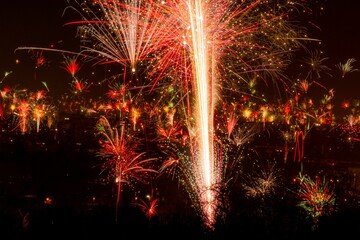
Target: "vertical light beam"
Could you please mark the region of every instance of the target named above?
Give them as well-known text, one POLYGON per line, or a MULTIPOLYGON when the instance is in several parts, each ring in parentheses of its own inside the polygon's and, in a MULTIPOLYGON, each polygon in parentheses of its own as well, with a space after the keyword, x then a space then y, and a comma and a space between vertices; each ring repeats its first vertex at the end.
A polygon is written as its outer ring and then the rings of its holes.
POLYGON ((215 220, 215 210, 216 204, 214 204, 215 198, 212 188, 214 183, 213 180, 212 170, 214 158, 213 153, 213 120, 212 109, 214 106, 214 102, 210 93, 211 87, 211 79, 209 76, 208 51, 206 31, 206 24, 203 15, 202 0, 196 0, 193 7, 190 1, 188 3, 189 14, 192 34, 194 73, 194 80, 196 83, 196 107, 197 111, 195 113, 196 123, 199 130, 198 134, 199 148, 199 157, 197 166, 202 169, 198 169, 201 176, 199 180, 199 189, 201 192, 201 198, 202 208, 209 225, 213 224, 215 220))

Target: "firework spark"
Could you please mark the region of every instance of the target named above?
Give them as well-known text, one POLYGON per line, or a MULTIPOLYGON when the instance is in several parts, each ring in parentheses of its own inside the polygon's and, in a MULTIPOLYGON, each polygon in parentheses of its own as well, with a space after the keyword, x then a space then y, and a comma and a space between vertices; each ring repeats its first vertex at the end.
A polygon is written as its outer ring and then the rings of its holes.
POLYGON ((353 63, 356 62, 356 59, 352 58, 349 58, 345 63, 341 63, 341 61, 339 64, 335 65, 340 69, 342 78, 344 78, 346 74, 351 72, 358 71, 359 71, 358 69, 354 68, 353 63))

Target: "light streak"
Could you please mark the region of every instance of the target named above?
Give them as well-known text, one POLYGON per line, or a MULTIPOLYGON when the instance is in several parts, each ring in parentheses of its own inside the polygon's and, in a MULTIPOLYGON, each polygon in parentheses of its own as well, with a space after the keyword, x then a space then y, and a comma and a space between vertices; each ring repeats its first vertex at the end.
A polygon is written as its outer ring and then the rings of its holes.
POLYGON ((208 62, 208 45, 206 42, 207 38, 205 30, 206 24, 203 15, 203 7, 201 1, 197 0, 194 7, 189 3, 188 7, 191 26, 194 56, 194 67, 196 86, 196 104, 195 108, 198 109, 197 117, 197 125, 200 129, 199 144, 199 167, 201 167, 200 172, 202 181, 198 182, 200 189, 204 189, 205 192, 201 195, 202 201, 205 205, 204 206, 205 217, 206 215, 211 226, 214 222, 215 208, 214 202, 215 198, 214 194, 211 189, 214 185, 213 174, 213 163, 214 159, 212 142, 213 144, 213 121, 214 95, 209 92, 213 84, 212 84, 208 75, 209 71, 208 62))

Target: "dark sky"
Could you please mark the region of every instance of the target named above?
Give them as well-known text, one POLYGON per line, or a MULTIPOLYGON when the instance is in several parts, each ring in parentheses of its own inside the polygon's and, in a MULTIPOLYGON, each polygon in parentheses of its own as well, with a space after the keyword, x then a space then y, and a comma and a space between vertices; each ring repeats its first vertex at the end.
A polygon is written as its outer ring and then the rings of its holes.
MULTIPOLYGON (((35 70, 35 58, 31 58, 32 53, 24 50, 13 52, 18 47, 52 47, 60 49, 77 51, 80 45, 75 36, 76 32, 74 26, 62 26, 73 17, 62 13, 67 5, 67 0, 2 0, 0 11, 0 30, 2 34, 0 41, 0 72, 2 77, 5 71, 13 71, 13 74, 6 79, 3 84, 10 84, 18 83, 21 87, 37 89, 43 89, 42 81, 46 81, 50 89, 65 89, 69 81, 69 75, 54 61, 61 62, 61 56, 57 53, 42 52, 49 65, 35 70), (15 64, 16 59, 20 60, 20 64, 15 64), (31 68, 23 66, 31 64, 31 68)), ((360 0, 318 0, 324 2, 324 10, 320 16, 316 16, 315 23, 320 27, 315 36, 322 40, 321 48, 324 52, 324 56, 329 57, 327 64, 331 67, 340 62, 344 62, 351 57, 359 61, 354 63, 354 67, 360 69, 360 0)), ((360 71, 351 73, 344 79, 334 77, 321 80, 327 87, 335 89, 335 96, 338 102, 352 98, 360 98, 359 90, 360 86, 360 71)))
MULTIPOLYGON (((324 56, 329 57, 328 65, 332 67, 340 62, 344 63, 350 58, 356 59, 356 61, 353 65, 355 69, 360 69, 360 1, 356 0, 327 0, 323 16, 319 16, 318 23, 320 27, 319 36, 322 41, 322 50, 324 50, 324 56)), ((360 99, 360 71, 354 71, 346 76, 345 78, 340 78, 339 75, 335 75, 325 78, 323 82, 329 87, 333 87, 335 90, 335 97, 338 102, 356 98, 360 99)))
POLYGON ((63 69, 60 63, 64 60, 61 53, 50 52, 46 51, 16 50, 19 47, 35 47, 61 49, 78 51, 79 44, 75 36, 76 32, 74 27, 68 27, 62 26, 71 19, 67 14, 63 15, 64 10, 67 5, 67 0, 2 0, 2 6, 0 9, 0 30, 2 34, 0 41, 0 72, 2 77, 5 71, 12 71, 12 74, 5 79, 3 85, 8 84, 12 86, 16 83, 18 88, 27 88, 33 90, 45 90, 44 86, 41 82, 46 82, 52 94, 60 94, 60 91, 51 91, 55 89, 60 89, 64 90, 69 87, 70 75, 63 69), (35 68, 36 61, 40 53, 45 58, 45 65, 39 68, 35 68), (20 61, 17 65, 16 60, 20 61))

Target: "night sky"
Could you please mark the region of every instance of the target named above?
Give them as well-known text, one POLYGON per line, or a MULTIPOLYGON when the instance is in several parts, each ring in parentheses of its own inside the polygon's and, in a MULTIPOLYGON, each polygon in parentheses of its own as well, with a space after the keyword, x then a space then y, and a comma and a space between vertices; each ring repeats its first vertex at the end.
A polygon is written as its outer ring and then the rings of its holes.
MULTIPOLYGON (((328 65, 332 67, 340 62, 344 63, 350 58, 357 59, 353 67, 360 70, 360 50, 359 46, 360 40, 360 1, 352 0, 328 0, 325 4, 323 16, 319 16, 318 23, 320 27, 319 37, 322 41, 322 49, 324 52, 324 56, 329 57, 328 65)), ((339 75, 331 77, 328 77, 328 80, 322 81, 330 88, 335 88, 335 100, 340 101, 347 100, 356 98, 360 98, 359 90, 360 84, 360 71, 356 71, 351 73, 343 79, 339 75)))
MULTIPOLYGON (((0 72, 3 77, 4 71, 12 71, 3 84, 36 90, 44 88, 42 81, 47 82, 49 88, 55 96, 61 95, 68 87, 70 81, 69 74, 58 64, 62 59, 61 54, 52 52, 42 52, 47 64, 40 69, 35 69, 35 62, 36 56, 32 56, 32 53, 26 50, 14 51, 18 47, 41 47, 46 48, 50 47, 72 51, 78 51, 80 47, 79 41, 76 37, 76 31, 75 26, 63 26, 68 22, 77 18, 68 11, 63 15, 65 8, 68 4, 66 0, 3 0, 0 10, 0 29, 2 33, 0 55, 0 72), (16 64, 16 60, 21 61, 16 64)), ((320 48, 328 59, 325 64, 332 68, 340 62, 346 62, 350 57, 357 60, 354 64, 354 68, 360 69, 360 0, 320 0, 321 4, 316 5, 315 13, 324 5, 324 9, 321 13, 316 13, 313 21, 319 28, 313 28, 305 23, 314 37, 322 40, 320 48)), ((359 97, 360 71, 350 73, 345 79, 335 75, 331 76, 325 76, 321 81, 326 87, 335 89, 335 103, 359 97)))
POLYGON ((60 49, 78 52, 80 44, 76 36, 76 27, 64 26, 71 18, 64 10, 68 4, 66 0, 57 0, 53 1, 41 0, 5 0, 0 10, 0 29, 3 34, 1 39, 0 62, 0 71, 2 75, 6 71, 12 71, 12 74, 5 79, 3 84, 33 90, 45 90, 43 81, 47 83, 50 90, 51 94, 57 97, 68 89, 70 80, 69 75, 62 67, 60 63, 64 60, 61 53, 48 51, 42 51, 41 53, 45 60, 45 64, 40 68, 35 68, 39 51, 23 50, 17 50, 18 47, 34 47, 60 49))

